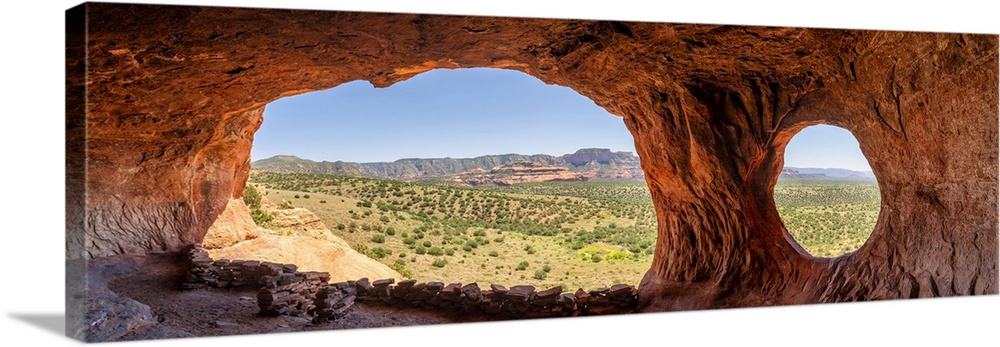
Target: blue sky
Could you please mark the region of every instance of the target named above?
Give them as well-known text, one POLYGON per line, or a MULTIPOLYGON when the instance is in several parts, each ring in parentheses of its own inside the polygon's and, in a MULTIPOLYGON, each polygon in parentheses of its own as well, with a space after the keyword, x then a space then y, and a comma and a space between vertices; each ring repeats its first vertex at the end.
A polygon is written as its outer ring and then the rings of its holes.
MULTIPOLYGON (((365 81, 354 81, 331 89, 283 98, 266 105, 263 126, 255 135, 251 158, 257 160, 280 154, 289 154, 313 160, 361 162, 392 161, 403 158, 460 158, 507 153, 560 155, 591 147, 634 152, 634 143, 621 118, 612 115, 569 88, 546 84, 535 78, 517 71, 478 68, 451 70, 432 70, 386 88, 375 88, 365 81)), ((861 156, 856 140, 846 130, 828 126, 815 126, 804 130, 794 138, 786 151, 786 165, 801 167, 836 167, 867 170, 867 163, 861 156)))
POLYGON ((282 98, 266 106, 262 128, 256 133, 251 158, 257 160, 280 154, 292 154, 312 160, 340 160, 356 162, 391 161, 402 158, 469 157, 505 153, 562 155, 586 147, 609 148, 616 151, 634 151, 634 143, 621 118, 611 115, 588 99, 568 88, 546 84, 522 72, 496 69, 462 69, 458 70, 433 70, 383 89, 376 89, 365 81, 353 81, 328 90, 282 98))
POLYGON ((826 125, 816 125, 804 129, 794 136, 786 147, 785 154, 785 166, 793 167, 836 168, 842 168, 860 171, 871 171, 868 161, 864 156, 856 139, 850 132, 842 128, 826 125))

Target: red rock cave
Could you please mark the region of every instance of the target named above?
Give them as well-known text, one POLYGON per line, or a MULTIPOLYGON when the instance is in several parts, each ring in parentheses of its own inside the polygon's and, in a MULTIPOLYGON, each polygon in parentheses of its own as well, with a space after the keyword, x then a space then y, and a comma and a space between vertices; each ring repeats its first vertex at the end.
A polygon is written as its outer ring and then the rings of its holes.
POLYGON ((519 70, 549 83, 570 87, 624 120, 633 135, 658 215, 658 238, 653 263, 639 285, 640 311, 655 311, 986 294, 997 294, 998 92, 998 36, 989 35, 427 15, 102 4, 88 4, 71 11, 67 24, 67 259, 90 259, 118 255, 173 251, 202 240, 211 225, 241 193, 248 176, 250 147, 265 105, 279 98, 363 79, 382 87, 436 68, 492 67, 519 70), (799 129, 821 123, 842 127, 854 133, 878 178, 882 194, 881 214, 869 241, 857 251, 832 259, 813 258, 797 246, 783 227, 771 196, 782 162, 783 148, 799 129))

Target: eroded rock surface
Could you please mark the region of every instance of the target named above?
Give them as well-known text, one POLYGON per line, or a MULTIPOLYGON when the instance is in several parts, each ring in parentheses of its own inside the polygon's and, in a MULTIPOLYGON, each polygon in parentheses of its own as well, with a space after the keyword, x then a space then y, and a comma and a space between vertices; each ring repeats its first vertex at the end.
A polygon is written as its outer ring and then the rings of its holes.
POLYGON ((331 232, 327 226, 321 220, 317 215, 307 209, 295 207, 297 208, 286 209, 270 208, 266 209, 267 213, 273 216, 273 220, 269 223, 277 231, 282 231, 304 236, 308 236, 319 239, 328 237, 331 232))
MULTIPOLYGON (((247 178, 250 145, 266 104, 280 97, 333 87, 354 80, 367 80, 380 88, 435 68, 492 67, 520 70, 549 83, 570 87, 620 117, 632 133, 657 212, 659 237, 653 262, 639 288, 640 310, 650 311, 997 293, 997 152, 998 88, 997 35, 983 35, 452 16, 87 4, 88 23, 85 131, 76 119, 68 120, 68 148, 82 148, 67 159, 69 167, 83 161, 74 154, 86 154, 86 171, 68 167, 68 179, 84 180, 87 205, 67 203, 69 230, 86 236, 68 243, 70 255, 90 257, 175 250, 201 240, 232 198, 238 197, 247 178), (880 182, 882 213, 869 241, 856 252, 834 259, 810 258, 786 233, 770 196, 780 169, 784 147, 798 130, 819 122, 843 127, 854 133, 880 182), (89 141, 77 143, 83 130, 89 141)), ((68 76, 67 92, 80 92, 84 79, 68 76)), ((68 57, 71 74, 84 59, 68 57)), ((66 54, 83 52, 76 46, 66 54)))
POLYGON ((205 247, 211 249, 220 248, 232 245, 242 241, 254 239, 258 237, 263 233, 251 218, 250 211, 242 199, 238 198, 233 198, 228 201, 224 211, 220 214, 209 228, 202 242, 205 247))
MULTIPOLYGON (((203 245, 215 259, 237 259, 265 261, 294 264, 304 271, 323 271, 329 273, 332 281, 344 281, 363 277, 380 278, 403 278, 400 274, 378 261, 356 251, 345 241, 328 228, 317 215, 305 208, 283 209, 262 195, 262 209, 274 218, 266 224, 266 228, 256 226, 249 216, 249 211, 245 212, 245 217, 252 226, 252 231, 240 239, 232 234, 219 232, 230 222, 220 217, 213 225, 204 239, 203 245)), ((239 211, 247 209, 241 199, 233 199, 223 216, 227 215, 231 209, 239 211)), ((241 227, 236 229, 243 230, 250 228, 243 221, 234 224, 241 227)))

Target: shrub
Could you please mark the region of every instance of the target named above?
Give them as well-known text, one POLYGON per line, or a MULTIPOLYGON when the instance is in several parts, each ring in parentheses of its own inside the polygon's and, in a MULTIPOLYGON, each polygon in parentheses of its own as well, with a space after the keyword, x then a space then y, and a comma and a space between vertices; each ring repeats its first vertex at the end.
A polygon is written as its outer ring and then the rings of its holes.
POLYGON ((288 200, 283 200, 278 206, 279 209, 293 209, 294 207, 291 202, 287 201, 288 200))
POLYGON ((453 256, 455 253, 455 249, 453 248, 449 248, 445 249, 445 254, 449 256, 453 256))
POLYGON ((595 263, 597 263, 601 261, 602 259, 600 256, 600 255, 595 254, 591 256, 591 261, 595 263))
POLYGON ((435 259, 432 263, 432 266, 440 268, 442 268, 447 264, 447 260, 442 258, 437 258, 439 259, 435 259))
POLYGON ((627 253, 621 252, 612 252, 608 254, 607 255, 607 259, 610 260, 620 260, 625 259, 629 256, 627 253))
POLYGON ((543 266, 542 270, 547 273, 551 271, 552 269, 550 265, 547 264, 543 266))
POLYGON ((398 259, 389 267, 401 275, 408 278, 413 278, 413 272, 405 268, 406 261, 402 259, 398 259))
POLYGON ((392 252, 391 250, 380 247, 376 247, 372 249, 371 248, 372 253, 376 256, 376 259, 380 259, 384 258, 389 255, 393 253, 392 252))
POLYGON ((356 251, 363 254, 368 251, 368 247, 366 245, 362 244, 356 244, 351 247, 356 251))
POLYGON ((253 209, 249 212, 252 218, 256 225, 263 226, 267 223, 273 221, 273 216, 259 209, 253 209))
POLYGON ((547 272, 540 269, 538 270, 536 270, 533 276, 534 279, 539 280, 543 280, 546 278, 547 272))
POLYGON ((428 241, 425 241, 421 244, 425 247, 429 247, 428 248, 432 246, 432 242, 428 241))
POLYGON ((387 235, 392 236, 396 234, 396 232, 394 228, 390 227, 386 229, 385 232, 387 235))
POLYGON ((352 246, 356 251, 370 258, 375 259, 381 259, 386 255, 380 255, 374 249, 370 249, 365 245, 361 244, 357 244, 352 246))
POLYGON ((426 249, 422 246, 417 246, 414 251, 415 251, 416 254, 422 255, 426 253, 426 249))
POLYGON ((438 247, 434 246, 436 247, 431 247, 426 253, 434 256, 440 256, 444 254, 444 250, 442 248, 438 247))
POLYGON ((499 255, 500 254, 496 251, 490 251, 488 255, 491 257, 498 257, 499 255))
POLYGON ((338 223, 340 224, 337 224, 336 229, 340 230, 344 230, 346 229, 346 225, 342 223, 338 223))
POLYGON ((528 254, 534 254, 536 251, 533 246, 529 245, 526 245, 524 249, 527 253, 528 254))
POLYGON ((473 248, 471 246, 467 245, 465 245, 464 247, 463 245, 463 250, 467 252, 471 252, 473 248))
POLYGON ((320 200, 319 202, 323 204, 327 203, 326 202, 326 200, 320 200))
POLYGON ((384 235, 378 234, 372 236, 371 241, 375 243, 380 243, 380 244, 385 242, 385 238, 384 235))
POLYGON ((529 265, 529 262, 527 261, 523 261, 519 263, 515 269, 517 271, 521 271, 526 270, 529 265))
POLYGON ((261 196, 259 192, 254 185, 248 184, 245 188, 243 192, 243 200, 250 210, 259 209, 261 206, 261 196))
POLYGON ((308 199, 310 198, 310 195, 308 194, 306 194, 302 197, 308 199))
POLYGON ((295 194, 294 197, 295 198, 297 199, 301 197, 300 196, 299 194, 295 194))

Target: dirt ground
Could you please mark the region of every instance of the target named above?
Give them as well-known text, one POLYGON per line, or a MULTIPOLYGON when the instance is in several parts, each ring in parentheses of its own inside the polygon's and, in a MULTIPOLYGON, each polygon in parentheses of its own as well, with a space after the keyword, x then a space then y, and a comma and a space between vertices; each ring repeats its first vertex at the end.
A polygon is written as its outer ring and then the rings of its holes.
POLYGON ((361 303, 356 303, 345 316, 330 323, 314 324, 307 318, 282 316, 278 317, 263 317, 258 315, 259 310, 255 299, 256 289, 219 289, 213 288, 190 290, 179 289, 186 270, 183 260, 174 255, 149 256, 137 272, 113 279, 108 284, 109 289, 121 296, 133 299, 150 307, 156 320, 164 326, 198 336, 215 336, 285 332, 346 329, 487 321, 496 319, 486 316, 447 312, 438 312, 414 308, 403 308, 361 303))

